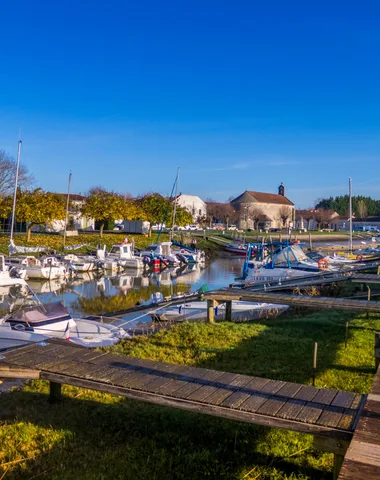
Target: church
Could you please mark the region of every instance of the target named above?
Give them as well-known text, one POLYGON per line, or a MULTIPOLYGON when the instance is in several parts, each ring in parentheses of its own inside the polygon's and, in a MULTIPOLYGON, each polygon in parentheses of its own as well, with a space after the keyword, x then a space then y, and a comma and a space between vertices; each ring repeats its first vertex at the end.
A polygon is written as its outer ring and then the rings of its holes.
POLYGON ((238 225, 240 229, 249 229, 247 228, 267 230, 270 228, 284 228, 294 225, 295 209, 294 205, 285 195, 285 187, 282 182, 276 194, 246 190, 246 191, 231 201, 230 203, 236 212, 238 212, 238 225))

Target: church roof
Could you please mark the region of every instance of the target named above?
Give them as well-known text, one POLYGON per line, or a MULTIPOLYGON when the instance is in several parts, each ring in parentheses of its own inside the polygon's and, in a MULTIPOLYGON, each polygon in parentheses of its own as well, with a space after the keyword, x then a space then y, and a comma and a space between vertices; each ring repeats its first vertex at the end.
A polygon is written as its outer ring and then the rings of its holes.
POLYGON ((246 190, 243 194, 232 200, 231 203, 249 203, 253 202, 264 203, 268 203, 275 204, 292 206, 294 205, 288 198, 278 194, 267 193, 263 192, 249 191, 246 190))

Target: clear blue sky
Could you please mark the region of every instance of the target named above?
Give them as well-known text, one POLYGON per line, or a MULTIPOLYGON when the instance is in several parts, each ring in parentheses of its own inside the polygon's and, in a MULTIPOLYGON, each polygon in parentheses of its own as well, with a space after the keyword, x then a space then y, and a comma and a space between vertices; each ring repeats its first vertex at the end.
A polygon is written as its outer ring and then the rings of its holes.
POLYGON ((346 193, 349 175, 353 176, 354 192, 380 198, 380 1, 331 1, 181 0, 66 0, 62 2, 16 0, 1 3, 0 96, 0 147, 15 156, 20 127, 23 141, 22 161, 36 177, 36 184, 44 189, 62 192, 66 190, 69 171, 73 173, 72 192, 83 193, 95 185, 134 195, 150 191, 170 192, 176 173, 177 165, 181 167, 180 191, 222 201, 248 190, 275 192, 281 180, 287 186, 286 195, 299 207, 309 207, 319 197, 346 193))

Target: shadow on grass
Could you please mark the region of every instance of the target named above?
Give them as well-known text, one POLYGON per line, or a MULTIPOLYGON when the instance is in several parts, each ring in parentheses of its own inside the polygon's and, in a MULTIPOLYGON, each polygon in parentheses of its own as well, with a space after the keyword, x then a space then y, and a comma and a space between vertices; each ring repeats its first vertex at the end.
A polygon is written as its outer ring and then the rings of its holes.
MULTIPOLYGON (((19 458, 33 456, 30 460, 14 465, 7 473, 7 479, 41 478, 62 479, 185 479, 199 480, 207 478, 251 479, 258 475, 262 479, 331 479, 331 456, 310 450, 311 438, 306 436, 183 411, 170 408, 151 405, 72 387, 64 387, 65 400, 59 405, 47 404, 47 385, 43 382, 34 382, 31 386, 0 398, 0 415, 4 428, 0 431, 1 463, 15 459, 14 448, 19 448, 19 458), (303 450, 303 455, 293 455, 303 450)), ((182 357, 182 363, 219 370, 309 384, 312 376, 312 362, 314 342, 318 342, 318 374, 326 376, 331 368, 338 371, 337 377, 323 378, 323 386, 337 388, 342 372, 337 361, 337 352, 345 340, 345 322, 354 317, 346 312, 328 312, 302 317, 281 319, 242 325, 220 324, 214 326, 186 324, 152 338, 125 342, 117 351, 127 354, 175 362, 182 357)), ((370 366, 356 364, 357 352, 350 349, 347 375, 355 380, 357 370, 371 377, 370 366)), ((364 335, 364 330, 349 330, 349 348, 353 334, 364 335)), ((361 389, 353 380, 350 385, 345 377, 343 383, 361 389)), ((369 331, 374 324, 367 322, 369 331)))

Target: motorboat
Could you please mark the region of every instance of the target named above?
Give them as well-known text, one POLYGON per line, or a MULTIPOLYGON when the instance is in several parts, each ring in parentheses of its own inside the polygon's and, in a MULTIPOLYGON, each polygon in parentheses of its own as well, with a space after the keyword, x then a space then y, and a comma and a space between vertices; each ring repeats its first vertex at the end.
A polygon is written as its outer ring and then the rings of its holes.
POLYGON ((61 302, 57 302, 45 304, 41 303, 28 305, 15 310, 4 317, 0 321, 0 338, 9 338, 9 331, 17 333, 21 333, 20 339, 23 339, 25 333, 34 334, 38 336, 30 338, 31 341, 35 340, 39 342, 42 338, 51 337, 64 339, 82 346, 94 348, 114 345, 119 342, 122 338, 131 338, 124 329, 112 325, 90 320, 79 318, 73 319, 61 302))
POLYGON ((162 242, 147 246, 144 250, 140 252, 140 257, 145 258, 146 264, 152 260, 157 259, 165 262, 165 261, 172 265, 178 265, 182 263, 188 263, 185 257, 171 249, 172 242, 162 242))
POLYGON ((101 265, 100 261, 96 257, 89 255, 82 255, 68 254, 63 257, 63 259, 78 272, 88 272, 97 270, 101 265))
POLYGON ((229 243, 223 247, 224 251, 231 253, 235 255, 244 256, 246 256, 247 252, 247 245, 241 242, 235 241, 229 243))
POLYGON ((300 245, 293 244, 287 246, 281 245, 271 253, 259 260, 249 259, 249 250, 248 248, 247 258, 243 265, 242 275, 246 283, 266 282, 288 280, 313 275, 319 275, 324 272, 330 272, 339 271, 339 267, 330 265, 324 257, 317 261, 310 258, 303 251, 300 245))
POLYGON ((101 259, 104 270, 118 271, 122 269, 128 268, 139 269, 143 269, 145 265, 143 260, 140 256, 136 256, 134 253, 133 243, 123 243, 121 244, 114 244, 111 248, 110 252, 105 254, 103 259, 101 259))
POLYGON ((184 258, 187 261, 183 262, 189 264, 204 263, 206 260, 206 255, 204 251, 196 248, 187 246, 182 243, 172 239, 172 246, 179 247, 176 249, 172 249, 172 253, 179 256, 180 260, 184 258))
POLYGON ((26 284, 25 280, 26 276, 26 270, 23 266, 19 265, 11 266, 13 265, 7 265, 4 256, 0 254, 0 286, 10 286, 15 285, 26 284))
POLYGON ((40 258, 31 255, 10 257, 6 261, 9 266, 21 267, 26 270, 26 275, 28 279, 54 279, 68 276, 70 272, 66 265, 61 264, 54 256, 44 256, 40 258))
MULTIPOLYGON (((190 321, 201 321, 207 319, 207 301, 194 301, 180 305, 170 306, 162 309, 158 309, 148 312, 152 320, 177 322, 190 321)), ((272 318, 276 317, 288 309, 288 305, 281 305, 232 300, 232 321, 239 322, 268 318, 272 318)), ((226 304, 223 303, 214 308, 214 315, 216 320, 224 320, 226 315, 226 304)))
POLYGON ((12 329, 8 328, 2 328, 0 325, 0 351, 18 347, 24 346, 31 343, 36 343, 46 341, 49 337, 31 332, 24 332, 16 331, 12 329))

